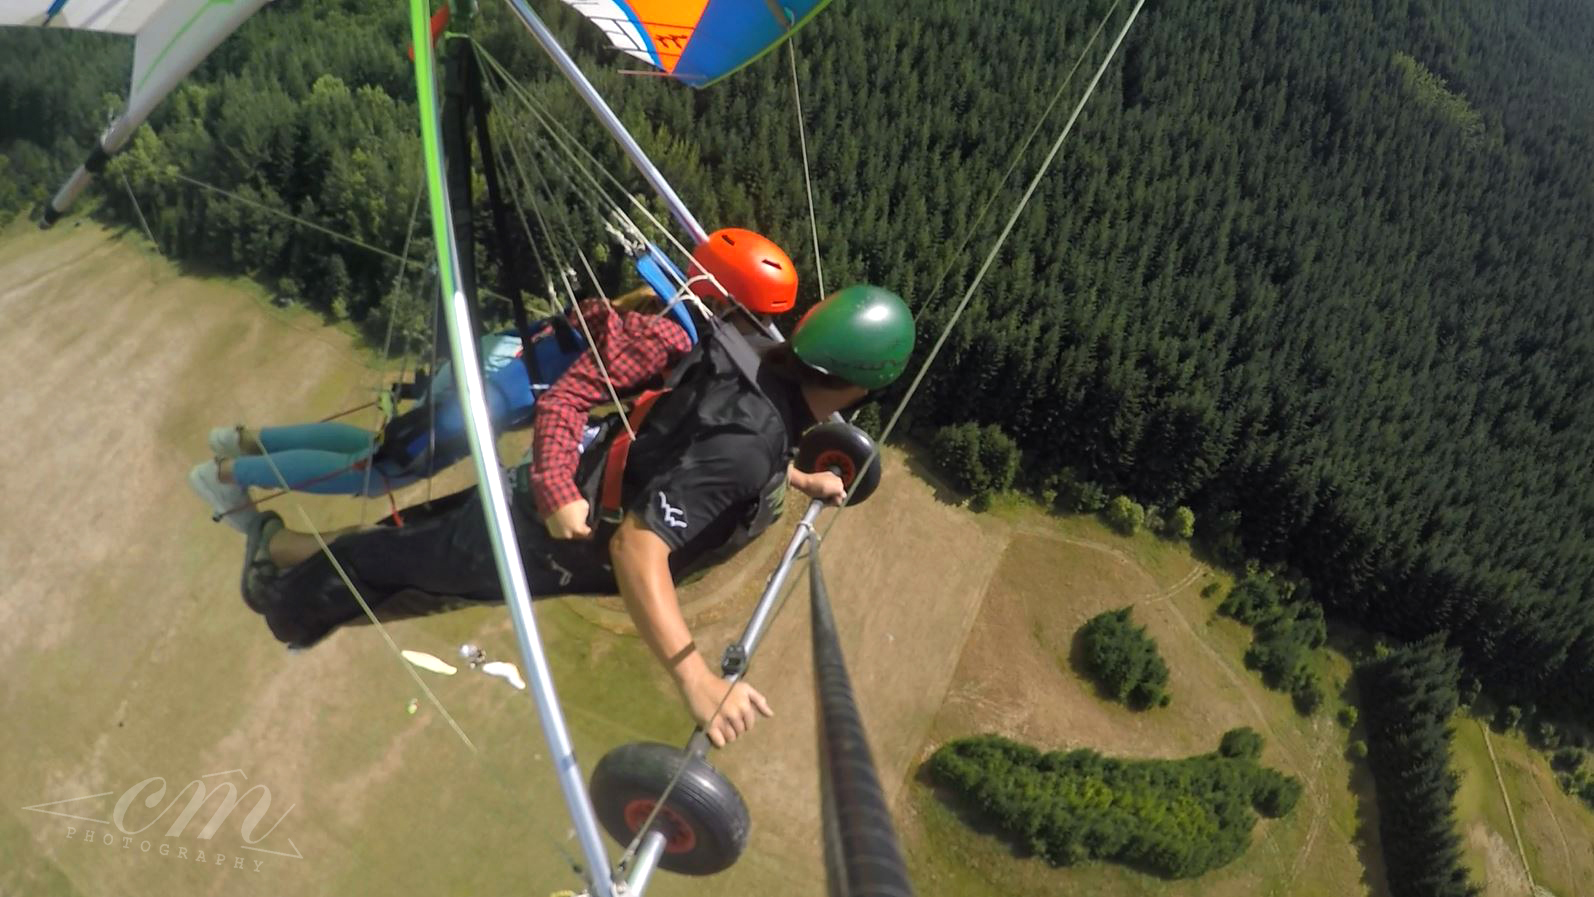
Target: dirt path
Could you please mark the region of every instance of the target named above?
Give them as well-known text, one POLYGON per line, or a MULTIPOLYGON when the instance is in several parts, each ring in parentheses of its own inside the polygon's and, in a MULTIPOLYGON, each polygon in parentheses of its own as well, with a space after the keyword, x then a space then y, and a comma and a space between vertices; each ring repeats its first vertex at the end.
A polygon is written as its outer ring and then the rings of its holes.
MULTIPOLYGON (((1554 811, 1549 798, 1541 783, 1536 770, 1529 770, 1529 776, 1562 845, 1567 868, 1569 872, 1575 868, 1572 851, 1564 828, 1554 811)), ((1571 897, 1580 897, 1581 889, 1578 885, 1578 881, 1574 874, 1570 879, 1571 897)))
POLYGON ((1479 727, 1489 756, 1495 779, 1500 791, 1502 799, 1513 834, 1529 893, 1533 893, 1535 889, 1533 879, 1513 807, 1511 798, 1501 773, 1487 725, 1479 720, 1475 722, 1479 727))

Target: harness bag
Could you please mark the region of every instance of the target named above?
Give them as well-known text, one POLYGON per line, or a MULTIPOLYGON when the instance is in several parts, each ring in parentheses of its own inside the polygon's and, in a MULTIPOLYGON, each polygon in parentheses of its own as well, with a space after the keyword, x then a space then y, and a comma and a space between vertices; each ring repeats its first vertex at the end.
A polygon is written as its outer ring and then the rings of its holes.
MULTIPOLYGON (((693 350, 676 366, 659 389, 645 391, 636 398, 627 417, 638 441, 666 440, 662 446, 648 446, 655 451, 683 448, 688 441, 678 429, 692 417, 700 416, 717 380, 730 371, 778 416, 772 401, 758 384, 759 353, 744 335, 729 325, 717 322, 708 327, 693 350)), ((625 474, 634 442, 617 412, 603 418, 595 445, 603 450, 586 452, 578 468, 577 484, 591 507, 589 522, 593 527, 618 525, 623 513, 625 474)), ((704 553, 694 566, 716 562, 744 546, 775 522, 783 512, 786 483, 785 464, 780 462, 755 499, 749 499, 743 518, 723 545, 704 553)))

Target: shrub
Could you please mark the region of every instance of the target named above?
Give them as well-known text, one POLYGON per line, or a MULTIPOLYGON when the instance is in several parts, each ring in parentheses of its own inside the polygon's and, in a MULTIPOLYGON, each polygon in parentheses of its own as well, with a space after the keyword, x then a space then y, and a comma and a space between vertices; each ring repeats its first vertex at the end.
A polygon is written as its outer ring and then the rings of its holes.
POLYGON ((1264 784, 1260 786, 1254 800, 1255 807, 1261 814, 1270 818, 1280 818, 1293 810, 1302 794, 1302 785, 1298 780, 1274 772, 1264 784))
POLYGON ((1339 724, 1348 729, 1354 728, 1358 720, 1358 710, 1353 706, 1346 705, 1341 708, 1337 715, 1337 720, 1339 724))
POLYGON ((1547 750, 1553 750, 1560 745, 1561 738, 1557 727, 1551 722, 1547 720, 1540 720, 1536 727, 1535 735, 1538 746, 1547 750))
POLYGON ((1271 576, 1253 572, 1236 584, 1219 606, 1219 612, 1253 627, 1253 641, 1245 656, 1247 666, 1260 672, 1267 687, 1290 693, 1298 711, 1309 716, 1323 702, 1323 692, 1316 674, 1309 666, 1310 651, 1326 643, 1327 634, 1321 606, 1307 599, 1305 588, 1290 589, 1288 584, 1271 576))
POLYGON ((1352 759, 1358 761, 1366 760, 1368 755, 1368 746, 1365 740, 1358 739, 1351 742, 1348 753, 1352 759))
POLYGON ((1209 599, 1217 594, 1221 590, 1221 585, 1217 582, 1211 582, 1201 589, 1201 597, 1209 599))
POLYGON ((1564 747, 1555 751, 1551 759, 1552 768, 1559 771, 1574 772, 1579 770, 1583 761, 1582 751, 1573 747, 1564 747))
POLYGON ((976 496, 1002 491, 1011 487, 1016 476, 1020 460, 1018 445, 996 425, 981 426, 970 422, 940 428, 932 439, 932 453, 936 463, 960 488, 976 496))
POLYGON ((1145 521, 1145 509, 1127 496, 1119 495, 1109 502, 1105 511, 1106 522, 1113 528, 1124 535, 1133 535, 1141 529, 1145 521))
POLYGON ((1168 670, 1157 649, 1156 644, 1143 627, 1133 625, 1128 607, 1098 615, 1083 626, 1079 633, 1084 665, 1103 690, 1135 709, 1167 705, 1170 700, 1167 692, 1168 670))
POLYGON ((1516 705, 1506 705, 1496 716, 1496 726, 1503 731, 1509 731, 1518 727, 1523 716, 1521 708, 1516 705))
POLYGON ((1165 535, 1174 538, 1187 540, 1193 537, 1195 528, 1195 514, 1190 508, 1183 506, 1177 506, 1165 520, 1163 531, 1165 535))
POLYGON ((1310 716, 1321 706, 1324 696, 1315 676, 1298 681, 1291 691, 1292 702, 1298 712, 1303 715, 1310 716))
POLYGON ((851 420, 852 424, 865 432, 872 438, 878 439, 883 429, 883 420, 880 406, 878 402, 869 402, 858 408, 851 420))
POLYGON ((1009 839, 1059 867, 1094 859, 1113 860, 1171 878, 1191 877, 1227 864, 1245 852, 1259 812, 1271 816, 1288 814, 1302 793, 1299 781, 1245 759, 1211 754, 1177 760, 1116 760, 1089 750, 1043 753, 1031 747, 990 735, 953 741, 938 749, 927 765, 933 780, 957 793, 968 808, 991 823, 1009 839))
POLYGON ((1255 760, 1260 757, 1263 747, 1263 737, 1251 727, 1240 727, 1225 732, 1220 741, 1219 753, 1224 757, 1255 760))

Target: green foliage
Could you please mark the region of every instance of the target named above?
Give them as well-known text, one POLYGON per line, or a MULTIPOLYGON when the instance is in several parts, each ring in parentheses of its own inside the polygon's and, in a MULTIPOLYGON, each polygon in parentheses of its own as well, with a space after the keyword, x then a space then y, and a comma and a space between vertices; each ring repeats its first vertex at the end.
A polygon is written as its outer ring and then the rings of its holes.
POLYGON ((1275 577, 1253 572, 1237 583, 1219 606, 1219 612, 1253 627, 1253 641, 1245 656, 1247 666, 1260 672, 1267 687, 1289 693, 1298 712, 1310 716, 1321 704, 1325 696, 1317 675, 1310 665, 1311 652, 1326 643, 1327 632, 1321 606, 1305 600, 1303 595, 1275 577))
POLYGON ((1226 757, 1255 760, 1260 758, 1264 742, 1262 736, 1250 727, 1240 727, 1225 732, 1220 741, 1219 753, 1226 757))
POLYGON ((1221 588, 1220 582, 1211 582, 1202 588, 1200 593, 1202 598, 1209 599, 1217 595, 1221 588))
POLYGON ((1421 105, 1435 112, 1449 124, 1461 131, 1470 145, 1476 145, 1483 136, 1484 126, 1481 116, 1467 101, 1465 97, 1450 90, 1444 80, 1408 54, 1396 52, 1392 58, 1403 78, 1404 84, 1421 105))
POLYGON ((884 423, 879 403, 871 401, 859 407, 851 419, 851 423, 861 429, 872 438, 878 439, 883 430, 884 423))
POLYGON ((1129 607, 1100 614, 1088 621, 1078 632, 1085 667, 1103 690, 1135 710, 1167 705, 1171 699, 1167 692, 1169 673, 1154 641, 1143 626, 1137 626, 1131 621, 1129 607))
POLYGON ((1561 735, 1557 727, 1551 722, 1547 720, 1540 720, 1534 730, 1534 740, 1537 746, 1545 750, 1553 750, 1560 746, 1561 740, 1561 735))
POLYGON ((1108 493, 1099 485, 1084 479, 1074 469, 1065 467, 1049 476, 1044 482, 1043 493, 1052 493, 1052 504, 1063 512, 1095 513, 1107 506, 1108 493))
POLYGON ((1346 705, 1341 708, 1336 716, 1338 723, 1346 729, 1354 728, 1358 720, 1359 714, 1355 706, 1346 705))
POLYGON ((1348 754, 1351 759, 1357 761, 1362 761, 1367 759, 1369 751, 1368 746, 1366 741, 1362 739, 1356 739, 1351 742, 1348 749, 1348 754))
POLYGON ((1124 535, 1132 535, 1140 531, 1145 522, 1146 514, 1145 508, 1123 494, 1113 498, 1108 504, 1104 512, 1106 522, 1113 528, 1124 535))
POLYGON ((1575 772, 1582 768, 1584 760, 1584 752, 1578 748, 1570 747, 1563 747, 1555 751, 1551 761, 1552 768, 1558 771, 1567 772, 1575 772))
POLYGON ((1070 865, 1094 859, 1108 859, 1170 878, 1192 877, 1232 862, 1245 851, 1259 812, 1272 818, 1288 814, 1300 797, 1299 781, 1257 764, 1253 759, 1210 754, 1178 760, 1129 761, 1107 758, 1089 750, 1044 753, 995 735, 955 740, 939 748, 928 763, 932 779, 955 792, 969 808, 995 825, 1004 835, 1055 865, 1070 865))
POLYGON ((1507 705, 1500 710, 1495 719, 1495 725, 1502 731, 1508 732, 1519 727, 1523 716, 1522 709, 1516 705, 1507 705))
POLYGON ((1368 725, 1369 759, 1377 790, 1382 845, 1391 893, 1450 897, 1474 897, 1478 890, 1468 882, 1455 822, 1454 799, 1458 784, 1450 769, 1451 718, 1457 709, 1458 653, 1446 646, 1441 635, 1395 649, 1359 669, 1368 725))
POLYGON ((1190 539, 1195 533, 1195 514, 1191 509, 1185 506, 1177 506, 1164 521, 1163 533, 1170 537, 1180 539, 1190 539))
POLYGON ((932 452, 937 464, 960 488, 977 496, 984 496, 1010 488, 1017 473, 1020 457, 1016 444, 994 424, 982 426, 970 422, 944 427, 937 431, 932 441, 932 452))

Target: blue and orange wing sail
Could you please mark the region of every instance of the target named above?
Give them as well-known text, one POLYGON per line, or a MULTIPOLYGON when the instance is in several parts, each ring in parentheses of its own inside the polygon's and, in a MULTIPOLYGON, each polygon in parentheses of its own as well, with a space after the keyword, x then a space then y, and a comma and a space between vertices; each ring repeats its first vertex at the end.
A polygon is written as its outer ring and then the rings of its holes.
POLYGON ((772 0, 563 0, 604 31, 616 48, 695 88, 709 85, 748 65, 787 38, 827 5, 830 0, 805 0, 783 3, 772 0))

